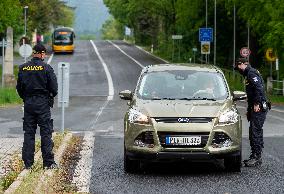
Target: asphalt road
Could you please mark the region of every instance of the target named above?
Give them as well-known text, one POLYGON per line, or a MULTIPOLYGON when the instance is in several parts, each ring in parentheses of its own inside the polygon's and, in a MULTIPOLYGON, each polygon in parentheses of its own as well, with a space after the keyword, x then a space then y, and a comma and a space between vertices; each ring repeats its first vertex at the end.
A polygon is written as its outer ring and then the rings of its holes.
MULTIPOLYGON (((284 110, 280 107, 275 107, 278 111, 270 111, 264 127, 265 145, 263 157, 263 166, 256 168, 242 168, 242 173, 230 173, 224 172, 222 163, 218 161, 211 163, 174 163, 145 165, 143 173, 137 174, 125 174, 123 168, 123 118, 127 106, 127 102, 119 99, 118 95, 119 91, 126 89, 134 90, 142 66, 164 62, 136 48, 121 41, 94 41, 101 58, 107 67, 112 82, 114 95, 109 88, 110 82, 103 65, 90 41, 76 41, 76 52, 72 55, 54 55, 51 63, 57 73, 57 62, 70 62, 70 107, 66 109, 66 127, 75 132, 90 131, 95 132, 95 144, 93 154, 93 160, 90 193, 284 193, 284 110), (118 46, 122 51, 115 47, 112 43, 118 46)), ((15 126, 21 122, 21 114, 20 107, 0 109, 0 118, 14 118, 15 123, 1 130, 1 134, 12 137, 22 135, 21 126, 15 126)), ((248 134, 248 124, 244 119, 243 124, 243 157, 245 158, 249 155, 248 134)), ((53 113, 56 128, 60 128, 60 109, 55 107, 53 113)), ((244 117, 245 103, 240 103, 238 107, 244 117)))

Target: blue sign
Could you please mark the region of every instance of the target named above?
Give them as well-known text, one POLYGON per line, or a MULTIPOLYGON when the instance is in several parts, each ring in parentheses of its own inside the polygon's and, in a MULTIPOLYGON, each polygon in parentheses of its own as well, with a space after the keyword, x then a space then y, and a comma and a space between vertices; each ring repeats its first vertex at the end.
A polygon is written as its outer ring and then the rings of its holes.
POLYGON ((199 28, 199 41, 201 42, 206 41, 213 42, 213 28, 199 28))

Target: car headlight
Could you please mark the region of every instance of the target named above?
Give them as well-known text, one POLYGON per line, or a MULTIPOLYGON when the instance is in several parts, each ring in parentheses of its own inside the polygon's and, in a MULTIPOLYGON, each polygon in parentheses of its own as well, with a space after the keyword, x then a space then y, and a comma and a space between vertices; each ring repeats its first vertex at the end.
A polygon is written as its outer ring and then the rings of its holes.
POLYGON ((228 110, 221 114, 219 118, 219 125, 229 124, 233 124, 237 122, 238 120, 238 115, 236 109, 230 109, 232 110, 228 110))
POLYGON ((148 124, 149 124, 149 119, 150 121, 149 117, 134 109, 130 109, 128 115, 129 113, 129 117, 128 118, 130 123, 148 124))

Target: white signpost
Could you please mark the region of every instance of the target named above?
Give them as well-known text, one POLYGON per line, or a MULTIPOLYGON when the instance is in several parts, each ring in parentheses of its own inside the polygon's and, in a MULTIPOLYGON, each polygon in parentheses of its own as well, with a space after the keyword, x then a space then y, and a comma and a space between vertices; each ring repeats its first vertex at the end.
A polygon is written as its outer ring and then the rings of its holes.
POLYGON ((62 118, 61 125, 61 132, 64 132, 64 115, 65 111, 64 108, 69 106, 69 80, 70 74, 69 76, 70 69, 70 65, 69 63, 61 62, 59 63, 58 64, 58 107, 61 107, 62 118))

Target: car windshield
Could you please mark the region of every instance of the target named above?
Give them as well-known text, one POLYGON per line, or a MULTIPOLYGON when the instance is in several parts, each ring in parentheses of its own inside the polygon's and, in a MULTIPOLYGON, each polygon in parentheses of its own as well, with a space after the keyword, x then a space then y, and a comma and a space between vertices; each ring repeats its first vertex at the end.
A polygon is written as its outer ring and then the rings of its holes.
POLYGON ((217 72, 211 72, 187 70, 171 70, 167 71, 161 71, 145 73, 140 80, 138 87, 136 91, 138 98, 154 100, 174 100, 178 99, 183 100, 222 100, 227 98, 229 94, 227 88, 226 83, 222 74, 217 72))

